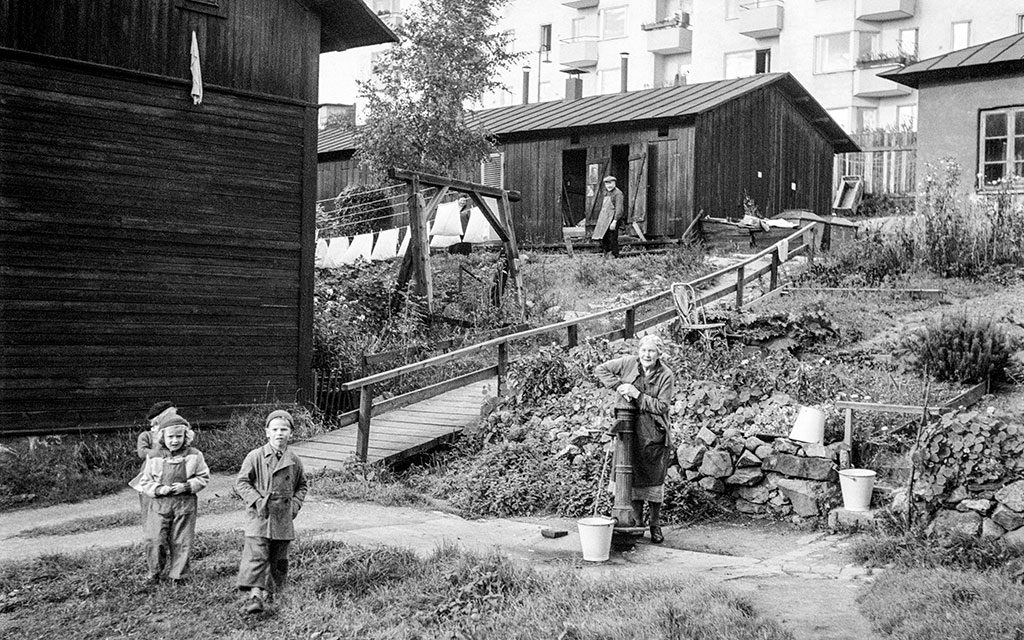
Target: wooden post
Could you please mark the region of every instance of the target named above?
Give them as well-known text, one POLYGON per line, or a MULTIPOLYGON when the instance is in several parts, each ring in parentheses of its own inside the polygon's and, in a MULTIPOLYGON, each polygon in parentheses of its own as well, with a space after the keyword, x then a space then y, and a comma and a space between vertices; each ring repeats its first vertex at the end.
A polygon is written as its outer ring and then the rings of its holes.
POLYGON ((422 214, 419 200, 420 196, 419 191, 420 186, 418 176, 414 174, 409 181, 407 202, 408 206, 411 238, 408 250, 411 254, 412 276, 414 283, 414 292, 426 298, 428 313, 432 313, 433 295, 429 261, 429 241, 425 218, 422 214))
POLYGON ((736 296, 735 309, 741 309, 743 305, 743 295, 744 285, 745 267, 741 264, 736 270, 736 276, 737 280, 736 287, 736 296))
POLYGON ((846 408, 845 411, 844 438, 844 443, 852 449, 853 414, 853 408, 846 408))
POLYGON ((517 245, 513 221, 511 215, 509 200, 507 191, 503 191, 502 196, 498 202, 499 214, 505 226, 509 238, 506 244, 509 275, 513 277, 516 287, 516 295, 521 311, 521 317, 525 320, 526 316, 525 299, 523 289, 523 280, 519 265, 519 253, 517 245))
POLYGON ((501 396, 507 392, 507 383, 508 351, 507 342, 502 342, 498 344, 498 370, 497 374, 498 386, 498 395, 501 396))
POLYGON ((360 399, 358 429, 356 441, 356 457, 359 462, 367 462, 369 433, 370 429, 370 421, 372 410, 372 385, 367 385, 360 388, 360 399))
POLYGON ((770 287, 770 290, 775 290, 778 286, 778 276, 780 261, 778 246, 777 245, 771 255, 770 287))
POLYGON ((625 313, 624 339, 629 339, 635 336, 636 307, 632 307, 627 309, 625 313))
POLYGON ((575 348, 578 344, 578 325, 574 324, 567 327, 567 336, 568 348, 575 348))

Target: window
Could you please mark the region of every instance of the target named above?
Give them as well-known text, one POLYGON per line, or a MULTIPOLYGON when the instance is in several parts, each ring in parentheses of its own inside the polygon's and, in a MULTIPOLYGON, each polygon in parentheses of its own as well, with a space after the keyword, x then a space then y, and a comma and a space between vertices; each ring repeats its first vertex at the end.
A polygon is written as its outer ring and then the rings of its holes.
POLYGON ((596 35, 596 15, 586 16, 576 17, 572 19, 570 32, 572 38, 578 38, 596 35))
POLYGON ((730 20, 737 19, 739 10, 739 0, 725 0, 725 19, 730 20))
POLYGON ((854 111, 854 132, 859 132, 877 128, 877 120, 878 110, 874 107, 856 107, 854 111))
POLYGON ((1000 187, 1007 181, 1012 181, 1016 187, 1024 183, 1024 106, 1004 109, 982 112, 980 126, 979 172, 981 181, 980 188, 1000 187))
POLYGON ((602 10, 600 11, 601 20, 601 31, 602 39, 608 39, 626 37, 626 6, 621 6, 602 10))
POLYGON ((957 50, 970 46, 970 39, 971 25, 970 21, 964 21, 962 22, 956 22, 952 23, 951 50, 957 50))
POLYGON ((499 188, 504 188, 504 152, 491 153, 487 158, 481 161, 481 183, 487 186, 499 188))
POLYGON ((902 105, 897 107, 897 126, 903 129, 912 130, 916 130, 917 110, 917 105, 902 105))
POLYGON ((755 52, 752 50, 728 53, 724 57, 724 78, 729 79, 742 77, 752 75, 755 68, 755 52))
POLYGON ((850 32, 818 36, 815 39, 815 54, 814 69, 815 73, 827 73, 848 70, 852 68, 851 46, 850 32))
POLYGON ((552 24, 544 24, 540 26, 539 44, 538 51, 546 52, 551 50, 552 28, 552 24))
POLYGON ((918 29, 914 28, 912 29, 901 29, 899 32, 899 38, 898 45, 899 53, 916 59, 918 54, 918 29))
POLYGON ((755 66, 754 70, 755 74, 771 73, 771 48, 768 49, 760 49, 755 52, 755 66))
POLYGON ((826 109, 827 114, 845 131, 850 132, 849 113, 849 108, 842 108, 826 109))

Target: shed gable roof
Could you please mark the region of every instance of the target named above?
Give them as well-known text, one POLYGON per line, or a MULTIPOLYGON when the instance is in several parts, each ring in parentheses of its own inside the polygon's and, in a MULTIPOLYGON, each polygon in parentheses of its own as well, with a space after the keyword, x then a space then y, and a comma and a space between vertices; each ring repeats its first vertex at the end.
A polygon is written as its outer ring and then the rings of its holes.
POLYGON ((924 81, 954 80, 977 77, 983 77, 1013 73, 1024 73, 1024 34, 1015 34, 1007 37, 961 49, 913 63, 895 71, 878 75, 892 81, 916 88, 924 81))
POLYGON ((321 38, 320 53, 338 51, 365 46, 393 42, 397 42, 397 37, 383 22, 378 15, 361 0, 306 0, 307 4, 321 16, 321 38))

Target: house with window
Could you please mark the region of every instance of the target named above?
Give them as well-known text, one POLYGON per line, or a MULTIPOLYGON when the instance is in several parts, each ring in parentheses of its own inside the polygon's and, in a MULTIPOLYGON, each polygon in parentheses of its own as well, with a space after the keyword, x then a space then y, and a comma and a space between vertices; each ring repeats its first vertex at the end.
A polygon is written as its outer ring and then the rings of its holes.
POLYGON ((885 75, 886 79, 916 90, 919 94, 918 117, 918 175, 924 175, 925 165, 949 157, 956 159, 963 169, 962 185, 980 192, 998 191, 1008 185, 1015 190, 1024 190, 1024 33, 1010 36, 919 61, 885 75))
POLYGON ((139 416, 157 400, 173 400, 192 421, 223 421, 238 407, 275 399, 301 401, 311 391, 318 57, 320 53, 391 41, 396 37, 361 0, 298 2, 290 0, 192 0, 97 2, 93 0, 0 0, 0 213, 0 435, 110 429, 139 424, 139 416))

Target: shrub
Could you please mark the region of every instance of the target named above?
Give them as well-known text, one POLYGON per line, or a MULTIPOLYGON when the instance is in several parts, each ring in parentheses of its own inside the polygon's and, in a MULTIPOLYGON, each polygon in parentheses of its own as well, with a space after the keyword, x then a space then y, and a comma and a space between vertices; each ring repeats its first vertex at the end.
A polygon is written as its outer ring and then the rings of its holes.
POLYGON ((893 234, 874 233, 864 238, 844 244, 812 263, 797 279, 797 283, 812 283, 819 286, 832 287, 875 287, 894 284, 913 266, 913 240, 904 228, 893 234))
POLYGON ((940 381, 950 381, 974 383, 988 379, 997 381, 1003 379, 1010 355, 1015 351, 1015 346, 1005 331, 998 324, 987 318, 972 318, 964 311, 945 315, 922 328, 907 335, 902 342, 902 347, 907 353, 910 364, 917 369, 926 371, 940 381))

